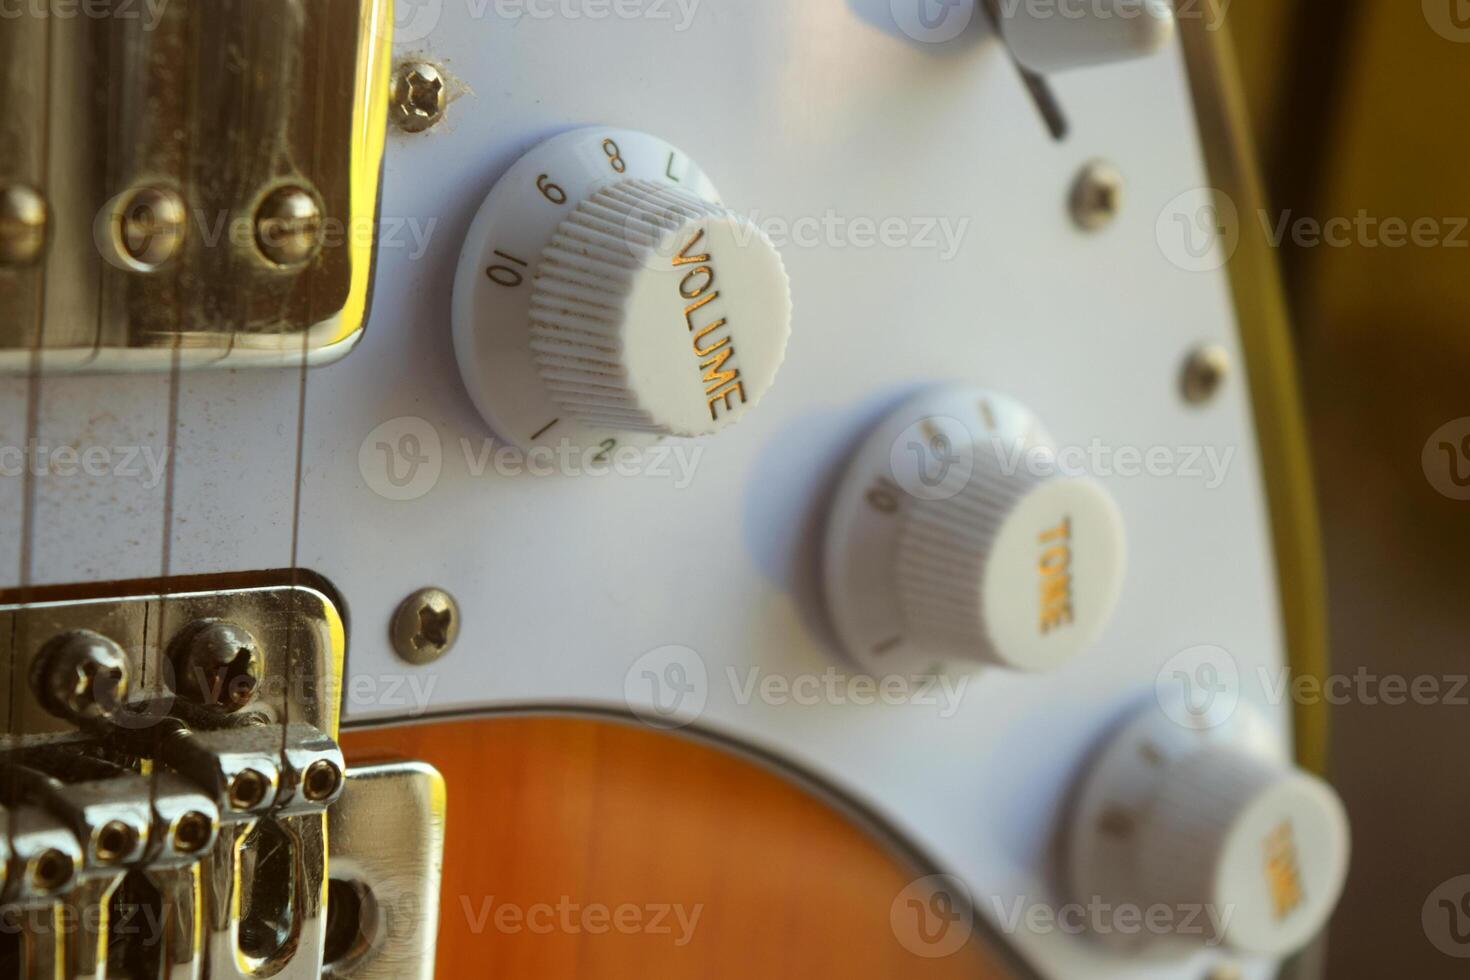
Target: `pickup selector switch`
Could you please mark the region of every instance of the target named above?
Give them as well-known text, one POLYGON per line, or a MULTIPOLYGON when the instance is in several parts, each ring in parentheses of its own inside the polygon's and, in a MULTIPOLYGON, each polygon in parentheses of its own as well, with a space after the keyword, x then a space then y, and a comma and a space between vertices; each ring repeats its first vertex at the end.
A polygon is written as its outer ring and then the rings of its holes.
POLYGON ((683 153, 646 134, 590 128, 565 134, 535 148, 496 184, 469 233, 456 282, 454 304, 455 341, 462 374, 481 413, 500 435, 523 447, 562 443, 588 448, 643 445, 663 437, 696 437, 714 434, 743 417, 773 384, 789 339, 791 314, 789 281, 780 254, 757 226, 721 205, 707 179, 683 153))

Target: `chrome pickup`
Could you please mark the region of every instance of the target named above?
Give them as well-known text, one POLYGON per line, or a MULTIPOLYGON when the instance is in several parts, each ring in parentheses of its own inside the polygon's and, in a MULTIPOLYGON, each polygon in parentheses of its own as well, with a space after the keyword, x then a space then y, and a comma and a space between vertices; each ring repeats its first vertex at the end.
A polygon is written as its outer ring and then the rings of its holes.
POLYGON ((145 4, 129 0, 88 0, 81 17, 76 3, 42 0, 11 12, 0 35, 0 246, 0 371, 168 369, 174 364, 296 364, 329 360, 348 351, 364 325, 375 237, 377 197, 388 101, 391 0, 183 0, 145 4))
POLYGON ((286 584, 230 590, 33 603, 0 608, 0 976, 69 978, 432 977, 444 819, 443 779, 425 765, 392 764, 349 770, 336 742, 345 628, 333 600, 313 588, 286 584), (381 928, 391 908, 392 944, 381 928), (398 842, 390 854, 379 846, 384 838, 398 842))

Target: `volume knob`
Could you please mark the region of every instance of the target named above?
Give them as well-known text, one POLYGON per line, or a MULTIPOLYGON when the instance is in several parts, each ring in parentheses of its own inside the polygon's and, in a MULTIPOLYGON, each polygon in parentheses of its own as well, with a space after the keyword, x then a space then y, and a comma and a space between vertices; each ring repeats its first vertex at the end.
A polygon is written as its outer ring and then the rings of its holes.
POLYGON ((661 438, 712 435, 742 418, 770 390, 784 357, 791 326, 790 284, 780 254, 759 227, 722 205, 712 184, 690 158, 650 134, 600 128, 573 131, 536 146, 495 184, 468 234, 454 288, 454 337, 461 373, 477 408, 499 435, 525 449, 558 444, 587 450, 602 461, 617 447, 645 445, 661 438))
POLYGON ((740 418, 771 387, 783 357, 790 329, 789 283, 780 256, 759 228, 728 210, 680 190, 643 180, 625 180, 604 188, 582 202, 560 226, 544 254, 531 303, 532 346, 541 378, 554 401, 588 426, 690 437, 711 434, 740 418))

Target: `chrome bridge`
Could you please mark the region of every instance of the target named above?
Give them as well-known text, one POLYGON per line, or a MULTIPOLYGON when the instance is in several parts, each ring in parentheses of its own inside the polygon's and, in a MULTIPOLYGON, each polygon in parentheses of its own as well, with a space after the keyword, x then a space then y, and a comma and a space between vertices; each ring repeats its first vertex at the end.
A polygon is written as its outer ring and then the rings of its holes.
POLYGON ((290 583, 230 590, 0 605, 0 812, 0 974, 6 977, 191 980, 201 978, 432 977, 444 816, 442 779, 430 768, 409 763, 349 770, 336 742, 345 638, 342 616, 325 592, 290 583))

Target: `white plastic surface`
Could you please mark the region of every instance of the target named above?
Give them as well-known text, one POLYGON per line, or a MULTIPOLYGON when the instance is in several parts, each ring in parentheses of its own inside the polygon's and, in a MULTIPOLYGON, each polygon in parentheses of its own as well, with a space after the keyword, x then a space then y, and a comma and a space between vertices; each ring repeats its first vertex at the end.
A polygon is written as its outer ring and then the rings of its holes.
MULTIPOLYGON (((1066 143, 1053 142, 1003 45, 976 19, 954 40, 932 44, 903 30, 889 1, 702 0, 686 21, 671 4, 666 17, 520 17, 449 1, 405 5, 398 56, 432 58, 462 87, 444 122, 422 135, 390 134, 372 318, 361 344, 342 361, 304 376, 295 370, 184 375, 178 395, 179 429, 171 435, 166 377, 43 378, 37 393, 40 445, 107 449, 108 470, 47 468, 29 509, 11 457, 0 461, 0 583, 18 582, 25 513, 31 512, 30 582, 55 583, 289 567, 294 563, 328 577, 349 603, 347 724, 521 707, 651 711, 674 663, 700 697, 685 705, 698 728, 797 766, 856 803, 969 887, 980 919, 1043 976, 1082 980, 1196 980, 1228 958, 1247 980, 1274 975, 1276 961, 1198 949, 1183 959, 1144 965, 1083 938, 1011 914, 1063 902, 1054 847, 1071 787, 1105 733, 1144 700, 1178 651, 1211 642, 1234 656, 1240 698, 1263 707, 1269 741, 1288 753, 1291 711, 1262 684, 1286 663, 1262 476, 1243 369, 1208 407, 1187 406, 1177 394, 1180 365, 1198 343, 1219 343, 1243 366, 1224 262, 1205 264, 1177 238, 1178 201, 1207 185, 1180 52, 1056 76, 1051 85, 1072 126, 1066 143), (665 445, 627 472, 538 470, 501 451, 458 375, 450 302, 462 245, 487 194, 531 148, 598 119, 669 139, 718 175, 726 200, 772 235, 790 274, 796 318, 779 382, 749 417, 681 458, 665 445), (1055 446, 1172 451, 1171 473, 1098 472, 1129 528, 1129 570, 1115 615, 1090 653, 1041 678, 990 670, 963 686, 909 685, 906 699, 866 699, 831 633, 819 579, 822 529, 838 478, 859 443, 894 406, 939 380, 1003 390, 1045 419, 1055 446), (387 624, 404 596, 430 583, 452 591, 465 612, 456 650, 431 668, 408 668, 393 655, 387 624), (1066 206, 1078 170, 1102 157, 1127 177, 1129 197, 1116 221, 1098 234, 1078 231, 1066 206), (794 685, 786 698, 761 693, 771 679, 794 685), (798 696, 816 678, 820 698, 798 696)), ((25 444, 28 382, 0 381, 0 446, 25 444)), ((525 362, 506 376, 540 384, 527 344, 525 362)))
POLYGON ((1169 42, 1175 30, 1174 13, 1170 0, 1056 0, 1050 3, 1033 0, 1000 0, 1000 27, 1018 62, 1033 71, 1043 74, 1134 59, 1153 55, 1169 42))

